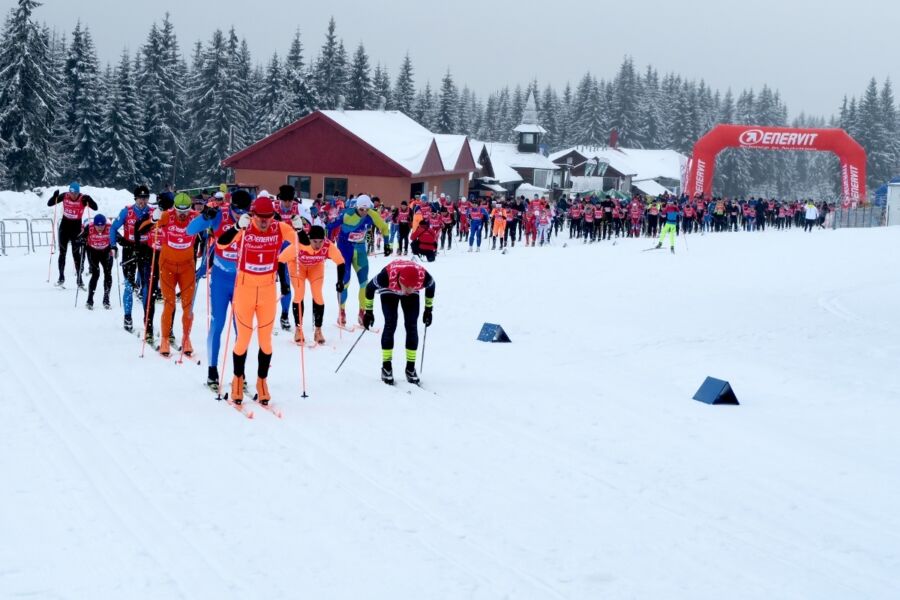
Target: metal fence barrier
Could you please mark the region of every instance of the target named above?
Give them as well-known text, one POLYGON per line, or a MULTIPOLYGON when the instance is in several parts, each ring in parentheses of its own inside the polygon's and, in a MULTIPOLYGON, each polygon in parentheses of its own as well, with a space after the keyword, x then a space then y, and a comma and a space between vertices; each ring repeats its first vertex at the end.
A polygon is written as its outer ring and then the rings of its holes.
POLYGON ((29 253, 31 252, 30 237, 30 225, 28 219, 22 218, 8 218, 2 220, 4 225, 3 230, 3 237, 4 241, 3 246, 5 254, 6 248, 26 248, 29 253), (10 226, 17 225, 24 225, 24 230, 17 229, 10 231, 10 226))
POLYGON ((38 218, 30 220, 30 238, 32 251, 39 247, 51 247, 55 249, 55 233, 53 229, 53 221, 48 218, 38 218), (36 229, 35 225, 39 225, 40 229, 36 229))
POLYGON ((886 225, 886 211, 884 206, 865 205, 854 208, 837 208, 828 216, 831 221, 831 229, 846 228, 863 228, 878 227, 886 225))
POLYGON ((0 220, 0 251, 4 257, 6 254, 6 245, 5 224, 0 220))

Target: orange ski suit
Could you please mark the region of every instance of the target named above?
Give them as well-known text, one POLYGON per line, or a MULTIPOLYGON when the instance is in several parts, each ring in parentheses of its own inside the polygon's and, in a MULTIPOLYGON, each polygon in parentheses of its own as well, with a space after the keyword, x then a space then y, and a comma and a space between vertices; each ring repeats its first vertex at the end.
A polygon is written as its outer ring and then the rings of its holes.
POLYGON ((324 305, 323 287, 325 272, 324 263, 327 258, 339 265, 345 262, 336 244, 326 239, 318 252, 310 245, 299 244, 295 247, 288 247, 279 255, 279 261, 287 263, 293 288, 293 300, 295 304, 302 304, 305 296, 306 282, 309 281, 312 294, 313 302, 320 305, 324 305))
MULTIPOLYGON (((192 210, 186 213, 184 217, 179 216, 173 208, 162 213, 160 219, 156 224, 161 242, 159 258, 159 283, 164 301, 164 305, 161 320, 161 333, 166 347, 172 330, 176 299, 176 285, 181 292, 183 347, 187 350, 192 350, 190 339, 193 317, 192 307, 196 288, 194 247, 195 235, 186 234, 186 227, 198 213, 192 210)), ((142 231, 153 224, 148 220, 141 226, 142 231)))
POLYGON ((265 231, 258 230, 254 219, 246 230, 240 230, 230 243, 237 240, 240 251, 240 255, 233 299, 233 310, 236 321, 237 331, 234 354, 241 355, 246 353, 252 337, 255 315, 259 348, 265 354, 272 355, 272 332, 275 319, 278 296, 277 275, 277 262, 284 262, 281 258, 281 246, 285 241, 289 244, 285 251, 297 245, 297 234, 290 224, 273 220, 265 231))

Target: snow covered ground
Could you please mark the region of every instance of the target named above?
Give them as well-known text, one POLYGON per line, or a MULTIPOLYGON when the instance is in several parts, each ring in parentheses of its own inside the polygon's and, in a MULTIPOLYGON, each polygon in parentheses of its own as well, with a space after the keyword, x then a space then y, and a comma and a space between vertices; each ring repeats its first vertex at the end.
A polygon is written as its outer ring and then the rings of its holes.
MULTIPOLYGON (((330 346, 306 352, 309 399, 300 399, 300 353, 285 334, 276 337, 270 388, 284 419, 259 410, 252 421, 214 399, 203 385, 207 364, 176 364, 149 353, 141 360, 139 340, 121 330, 121 312, 73 308, 75 290, 56 291, 46 280, 48 253, 0 257, 0 481, 0 597, 73 598, 585 599, 596 598, 899 598, 900 574, 900 382, 896 376, 900 342, 900 229, 693 235, 676 253, 640 251, 652 244, 646 239, 594 246, 573 245, 468 254, 456 248, 430 267, 438 283, 433 325, 427 333, 422 390, 402 383, 391 389, 378 381, 378 337, 367 333, 338 375, 333 372, 355 337, 326 325, 330 346), (742 406, 709 406, 690 399, 707 374, 731 381, 742 406), (485 344, 474 340, 484 321, 502 323, 513 344, 485 344)), ((193 342, 203 349, 206 300, 199 296, 193 342)), ((335 306, 329 303, 325 321, 334 322, 335 306)), ((251 349, 247 371, 255 371, 255 349, 251 349)))

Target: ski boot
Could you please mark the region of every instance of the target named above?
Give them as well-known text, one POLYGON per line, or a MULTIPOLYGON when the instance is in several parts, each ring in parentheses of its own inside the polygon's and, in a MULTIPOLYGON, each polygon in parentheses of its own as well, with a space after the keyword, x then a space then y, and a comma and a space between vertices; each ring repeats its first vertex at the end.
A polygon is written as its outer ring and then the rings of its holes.
POLYGON ((345 328, 347 323, 346 318, 346 313, 345 309, 342 305, 339 310, 338 323, 338 325, 345 328))
POLYGON ((64 287, 65 281, 61 276, 55 284, 55 287, 62 289, 64 289, 64 287))
POLYGON ((234 376, 232 381, 231 388, 231 399, 234 403, 239 405, 242 403, 244 390, 244 376, 234 376))
POLYGON ((104 309, 108 310, 112 309, 111 308, 109 297, 108 293, 104 295, 103 301, 103 305, 104 309))
POLYGON ((88 298, 85 305, 88 310, 93 310, 94 306, 93 305, 93 300, 92 298, 88 298))
POLYGON ((209 366, 208 369, 208 376, 206 384, 209 389, 217 394, 219 391, 219 383, 218 372, 217 367, 209 366))
POLYGON ((302 328, 299 324, 295 330, 294 339, 295 343, 300 344, 305 343, 305 336, 302 328))
POLYGON ((389 362, 384 362, 381 371, 381 380, 385 383, 389 385, 394 385, 394 380, 392 368, 392 364, 389 362))
POLYGON ((322 332, 321 327, 316 327, 314 331, 314 340, 316 344, 323 345, 326 341, 322 332))
POLYGON ((162 336, 160 342, 160 346, 158 350, 160 354, 164 357, 170 357, 170 338, 166 336, 162 336))
POLYGON ((258 378, 256 384, 256 388, 257 392, 255 398, 261 405, 266 406, 268 405, 271 398, 268 390, 266 378, 258 378))
POLYGON ((87 289, 82 279, 79 279, 77 282, 77 287, 82 291, 87 291, 87 289))
POLYGON ((154 333, 152 327, 151 327, 146 330, 146 331, 144 335, 145 341, 150 344, 152 345, 154 341, 154 333))
POLYGON ((417 385, 421 382, 415 368, 415 364, 412 362, 407 362, 405 373, 406 378, 408 382, 417 385))
POLYGON ((673 245, 671 248, 670 246, 670 250, 672 254, 675 254, 675 249, 673 245))
POLYGON ((360 310, 359 308, 358 319, 358 323, 360 327, 363 327, 363 322, 365 314, 365 310, 361 308, 360 310))
POLYGON ((132 317, 129 315, 124 315, 123 327, 126 331, 130 333, 133 332, 133 324, 132 317))
POLYGON ((193 350, 191 342, 189 338, 185 337, 183 340, 182 349, 183 354, 188 357, 192 357, 193 353, 193 350))
POLYGON ((480 252, 480 247, 479 245, 476 249, 476 252, 480 252))
POLYGON ((469 253, 473 252, 473 248, 470 246, 469 245, 468 251, 469 253))
POLYGON ((655 247, 655 249, 659 249, 662 248, 662 242, 659 242, 655 247))
POLYGON ((290 322, 289 318, 288 313, 285 312, 281 314, 280 321, 280 325, 283 331, 290 331, 290 322))

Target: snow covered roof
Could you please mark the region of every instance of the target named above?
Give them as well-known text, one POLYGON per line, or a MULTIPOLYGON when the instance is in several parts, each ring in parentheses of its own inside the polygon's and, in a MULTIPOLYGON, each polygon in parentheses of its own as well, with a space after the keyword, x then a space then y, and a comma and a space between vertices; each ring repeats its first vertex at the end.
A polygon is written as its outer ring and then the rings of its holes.
POLYGON ((514 130, 515 132, 524 133, 533 133, 544 134, 548 132, 544 128, 537 124, 519 124, 514 130))
POLYGON ((667 192, 672 193, 668 189, 663 186, 652 179, 647 179, 649 180, 632 181, 632 187, 636 188, 643 193, 650 196, 659 196, 667 192))
POLYGON ((443 165, 446 170, 452 170, 457 163, 464 144, 468 136, 463 135, 449 134, 434 134, 434 136, 443 165))
POLYGON ((477 151, 480 159, 481 149, 485 149, 489 157, 494 171, 494 175, 501 183, 508 183, 522 181, 522 177, 516 172, 515 168, 558 170, 558 166, 540 153, 520 153, 515 144, 497 143, 472 142, 473 153, 477 151))
POLYGON ((535 194, 543 196, 549 193, 548 189, 535 186, 527 183, 524 183, 515 190, 515 197, 524 196, 530 200, 535 194))
POLYGON ((649 150, 641 149, 578 146, 574 146, 550 154, 550 160, 557 160, 574 150, 589 160, 596 158, 608 164, 617 171, 626 175, 631 175, 638 180, 660 179, 661 178, 677 180, 681 179, 684 166, 688 160, 686 156, 674 150, 658 149, 649 150))
MULTIPOLYGON (((367 110, 354 111, 322 110, 322 114, 363 140, 412 173, 420 172, 432 142, 437 136, 411 118, 398 111, 389 111, 367 110)), ((455 164, 455 159, 449 166, 441 154, 445 169, 452 169, 455 164)))

